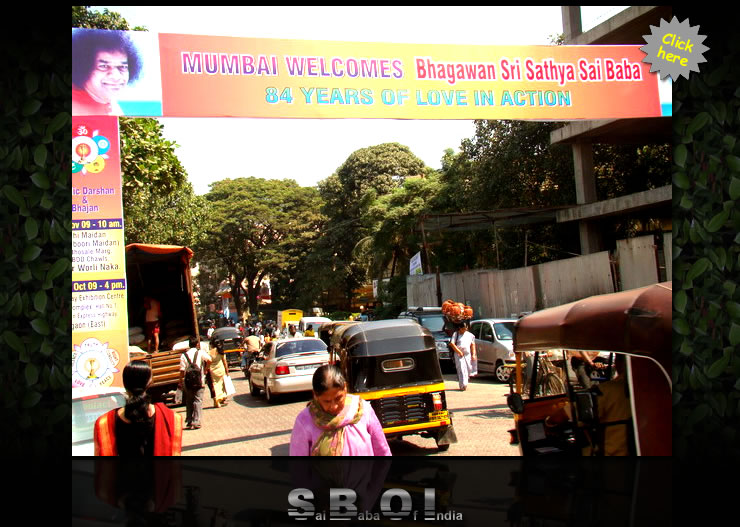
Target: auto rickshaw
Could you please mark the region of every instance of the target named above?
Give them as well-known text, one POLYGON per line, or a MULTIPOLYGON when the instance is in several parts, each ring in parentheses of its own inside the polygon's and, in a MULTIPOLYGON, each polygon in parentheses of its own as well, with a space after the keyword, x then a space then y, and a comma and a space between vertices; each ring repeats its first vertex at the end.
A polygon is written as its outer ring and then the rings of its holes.
POLYGON ((450 444, 457 442, 453 427, 452 416, 447 409, 444 382, 437 357, 434 337, 428 330, 411 320, 395 319, 348 324, 335 328, 330 345, 330 361, 339 364, 349 385, 349 392, 370 401, 387 437, 392 438, 415 434, 434 439, 439 450, 447 450, 450 444))
POLYGON ((209 344, 210 348, 217 348, 220 352, 225 354, 229 368, 239 367, 241 363, 241 358, 243 339, 239 331, 234 326, 225 326, 215 330, 211 336, 209 344))
POLYGON ((515 377, 508 400, 509 407, 514 412, 515 428, 510 430, 512 443, 518 443, 522 455, 564 454, 569 455, 609 455, 609 440, 613 445, 618 432, 626 446, 626 455, 670 456, 672 452, 672 386, 671 381, 672 281, 626 291, 589 297, 575 302, 539 311, 518 320, 515 326, 514 349, 516 356, 515 377), (579 384, 568 354, 573 351, 612 352, 608 370, 612 370, 614 361, 625 364, 621 378, 622 392, 610 390, 618 385, 603 382, 587 389, 579 384), (623 418, 607 417, 606 412, 613 407, 605 396, 616 393, 620 399, 623 418))

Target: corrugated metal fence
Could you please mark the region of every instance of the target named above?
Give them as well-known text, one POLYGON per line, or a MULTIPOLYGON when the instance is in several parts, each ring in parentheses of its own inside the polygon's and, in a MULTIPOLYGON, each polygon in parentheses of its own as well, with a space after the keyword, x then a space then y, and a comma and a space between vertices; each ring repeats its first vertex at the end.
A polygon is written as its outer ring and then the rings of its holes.
MULTIPOLYGON (((456 273, 441 273, 440 280, 442 301, 449 299, 465 303, 474 309, 475 317, 509 317, 520 313, 556 306, 594 295, 615 292, 613 267, 608 250, 607 251, 510 270, 475 270, 456 273)), ((650 284, 658 281, 654 236, 644 236, 620 242, 616 256, 623 290, 650 284)), ((407 276, 407 301, 409 306, 438 306, 436 291, 436 276, 432 274, 407 276)), ((666 263, 671 261, 670 236, 664 248, 666 263)))

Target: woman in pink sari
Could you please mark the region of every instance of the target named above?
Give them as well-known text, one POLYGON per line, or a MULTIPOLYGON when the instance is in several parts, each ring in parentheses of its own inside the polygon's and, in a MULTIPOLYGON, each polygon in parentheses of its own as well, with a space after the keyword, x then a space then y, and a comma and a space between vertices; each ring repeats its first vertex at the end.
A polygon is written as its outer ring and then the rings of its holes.
POLYGON ((391 452, 381 425, 370 403, 355 395, 347 393, 347 383, 340 369, 335 365, 326 365, 317 369, 313 377, 313 399, 303 411, 297 416, 291 436, 290 449, 290 456, 390 456, 391 452))

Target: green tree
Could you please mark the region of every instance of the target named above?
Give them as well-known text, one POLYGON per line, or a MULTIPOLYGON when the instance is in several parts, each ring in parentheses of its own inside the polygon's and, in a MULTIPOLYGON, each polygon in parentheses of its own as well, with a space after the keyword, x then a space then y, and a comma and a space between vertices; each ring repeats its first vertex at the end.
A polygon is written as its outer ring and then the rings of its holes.
POLYGON ((422 243, 421 235, 419 231, 419 221, 423 215, 432 212, 442 187, 439 180, 439 175, 429 168, 427 177, 408 179, 400 186, 379 198, 369 207, 366 222, 369 226, 371 233, 356 245, 354 253, 359 260, 366 262, 368 275, 377 278, 392 277, 399 273, 404 274, 402 270, 408 268, 408 262, 413 255, 420 250, 422 243))
MULTIPOLYGON (((474 137, 462 141, 460 154, 447 153, 443 159, 442 177, 443 188, 438 202, 444 212, 469 212, 527 208, 534 210, 547 207, 576 203, 571 151, 567 145, 550 145, 550 132, 560 124, 519 121, 488 121, 478 120, 474 137)), ((562 257, 567 253, 578 251, 572 247, 573 234, 569 226, 543 225, 500 228, 495 234, 492 224, 490 229, 462 232, 434 234, 434 239, 441 242, 433 251, 431 258, 438 263, 441 271, 456 271, 478 267, 514 268, 544 262, 562 257)))
POLYGON ((164 138, 162 125, 156 119, 143 119, 121 118, 119 122, 121 133, 121 162, 126 243, 149 243, 196 246, 204 236, 203 225, 209 213, 209 205, 205 198, 195 195, 184 168, 175 153, 176 144, 164 138))
POLYGON ((212 206, 212 212, 207 229, 207 237, 200 246, 200 261, 211 268, 222 270, 229 282, 237 311, 242 312, 240 293, 245 292, 250 313, 257 313, 257 297, 261 283, 268 275, 277 282, 286 277, 293 278, 304 252, 309 248, 318 235, 322 217, 320 213, 321 202, 316 189, 300 187, 294 180, 268 180, 251 177, 225 180, 212 183, 210 192, 205 196, 212 206))
POLYGON ((596 179, 598 199, 604 200, 631 193, 652 189, 671 184, 671 144, 639 145, 630 144, 626 145, 594 144, 594 171, 596 179))
POLYGON ((331 270, 330 280, 332 286, 342 288, 346 297, 346 306, 340 306, 348 309, 352 291, 367 281, 367 264, 352 257, 358 242, 370 234, 373 220, 368 221, 369 209, 376 199, 399 187, 409 177, 423 176, 426 172, 426 166, 407 147, 396 143, 385 143, 354 151, 332 176, 318 184, 319 191, 325 202, 326 227, 316 247, 316 254, 331 270))
POLYGON ((131 28, 128 23, 119 13, 110 11, 106 8, 102 12, 92 11, 89 6, 72 6, 72 27, 98 29, 121 30, 147 30, 142 26, 138 26, 131 28))
POLYGON ((521 121, 476 121, 476 133, 472 139, 463 141, 462 150, 466 158, 472 162, 473 174, 470 183, 468 207, 472 210, 486 210, 519 207, 542 207, 575 203, 575 190, 571 149, 566 145, 550 145, 550 133, 561 124, 521 121))

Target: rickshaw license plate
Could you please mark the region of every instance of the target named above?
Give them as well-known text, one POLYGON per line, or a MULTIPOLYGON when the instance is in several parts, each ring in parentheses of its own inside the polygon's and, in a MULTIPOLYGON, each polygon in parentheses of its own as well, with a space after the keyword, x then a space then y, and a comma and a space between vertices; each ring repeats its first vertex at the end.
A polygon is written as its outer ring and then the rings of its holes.
POLYGON ((448 412, 446 411, 438 411, 434 412, 429 413, 429 419, 430 421, 434 421, 443 420, 448 418, 448 412))

